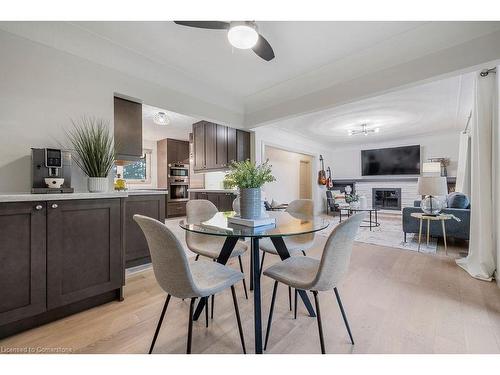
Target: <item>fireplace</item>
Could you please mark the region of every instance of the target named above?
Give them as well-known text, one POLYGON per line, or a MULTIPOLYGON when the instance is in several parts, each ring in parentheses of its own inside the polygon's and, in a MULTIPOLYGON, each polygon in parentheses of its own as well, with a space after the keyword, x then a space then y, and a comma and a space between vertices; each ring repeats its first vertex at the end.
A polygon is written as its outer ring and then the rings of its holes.
POLYGON ((372 188, 372 207, 381 209, 390 210, 401 210, 401 188, 372 188))

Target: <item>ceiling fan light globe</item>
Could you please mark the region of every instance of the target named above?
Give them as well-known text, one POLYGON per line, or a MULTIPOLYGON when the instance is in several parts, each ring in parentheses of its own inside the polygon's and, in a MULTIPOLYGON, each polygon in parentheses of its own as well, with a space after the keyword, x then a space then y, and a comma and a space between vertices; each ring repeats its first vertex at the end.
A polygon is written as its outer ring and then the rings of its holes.
POLYGON ((236 48, 241 49, 249 49, 255 46, 258 40, 259 35, 254 27, 250 25, 244 24, 238 24, 236 25, 232 25, 228 31, 228 39, 231 45, 236 48))

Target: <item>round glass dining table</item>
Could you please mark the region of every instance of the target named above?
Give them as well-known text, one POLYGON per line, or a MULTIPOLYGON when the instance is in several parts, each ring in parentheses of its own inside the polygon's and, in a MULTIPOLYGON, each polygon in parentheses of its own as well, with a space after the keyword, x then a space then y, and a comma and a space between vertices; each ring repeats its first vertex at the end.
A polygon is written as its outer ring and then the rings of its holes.
MULTIPOLYGON (((282 261, 290 257, 284 238, 291 236, 308 234, 320 231, 328 227, 329 222, 321 217, 297 215, 286 212, 270 211, 268 216, 275 219, 274 224, 254 228, 235 224, 228 222, 228 218, 234 216, 235 212, 219 212, 209 219, 201 222, 188 223, 184 220, 180 221, 180 227, 187 231, 208 235, 226 237, 216 262, 226 264, 238 240, 247 238, 251 240, 250 285, 250 290, 253 290, 254 302, 255 353, 262 354, 262 334, 261 301, 259 249, 259 240, 263 238, 269 238, 273 244, 282 261)), ((298 293, 311 316, 315 316, 315 312, 306 292, 299 289, 298 293)), ((197 320, 205 305, 205 299, 200 299, 193 318, 197 320)))

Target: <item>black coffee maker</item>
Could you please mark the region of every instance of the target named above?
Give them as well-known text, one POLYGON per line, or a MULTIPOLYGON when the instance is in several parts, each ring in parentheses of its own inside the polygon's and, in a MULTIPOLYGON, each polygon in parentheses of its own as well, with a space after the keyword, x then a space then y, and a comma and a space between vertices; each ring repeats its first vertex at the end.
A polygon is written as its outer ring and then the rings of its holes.
POLYGON ((71 193, 74 191, 71 185, 71 155, 68 151, 64 151, 59 149, 47 148, 31 148, 32 172, 32 193, 71 193))

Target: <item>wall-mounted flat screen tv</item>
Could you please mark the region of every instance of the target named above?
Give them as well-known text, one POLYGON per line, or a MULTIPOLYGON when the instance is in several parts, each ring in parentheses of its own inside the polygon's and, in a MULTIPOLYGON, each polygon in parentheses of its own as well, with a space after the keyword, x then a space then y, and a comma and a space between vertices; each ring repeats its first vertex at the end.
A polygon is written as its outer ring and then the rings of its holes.
POLYGON ((361 150, 361 160, 362 176, 396 175, 416 175, 420 174, 420 145, 413 145, 400 147, 365 150, 361 150))

